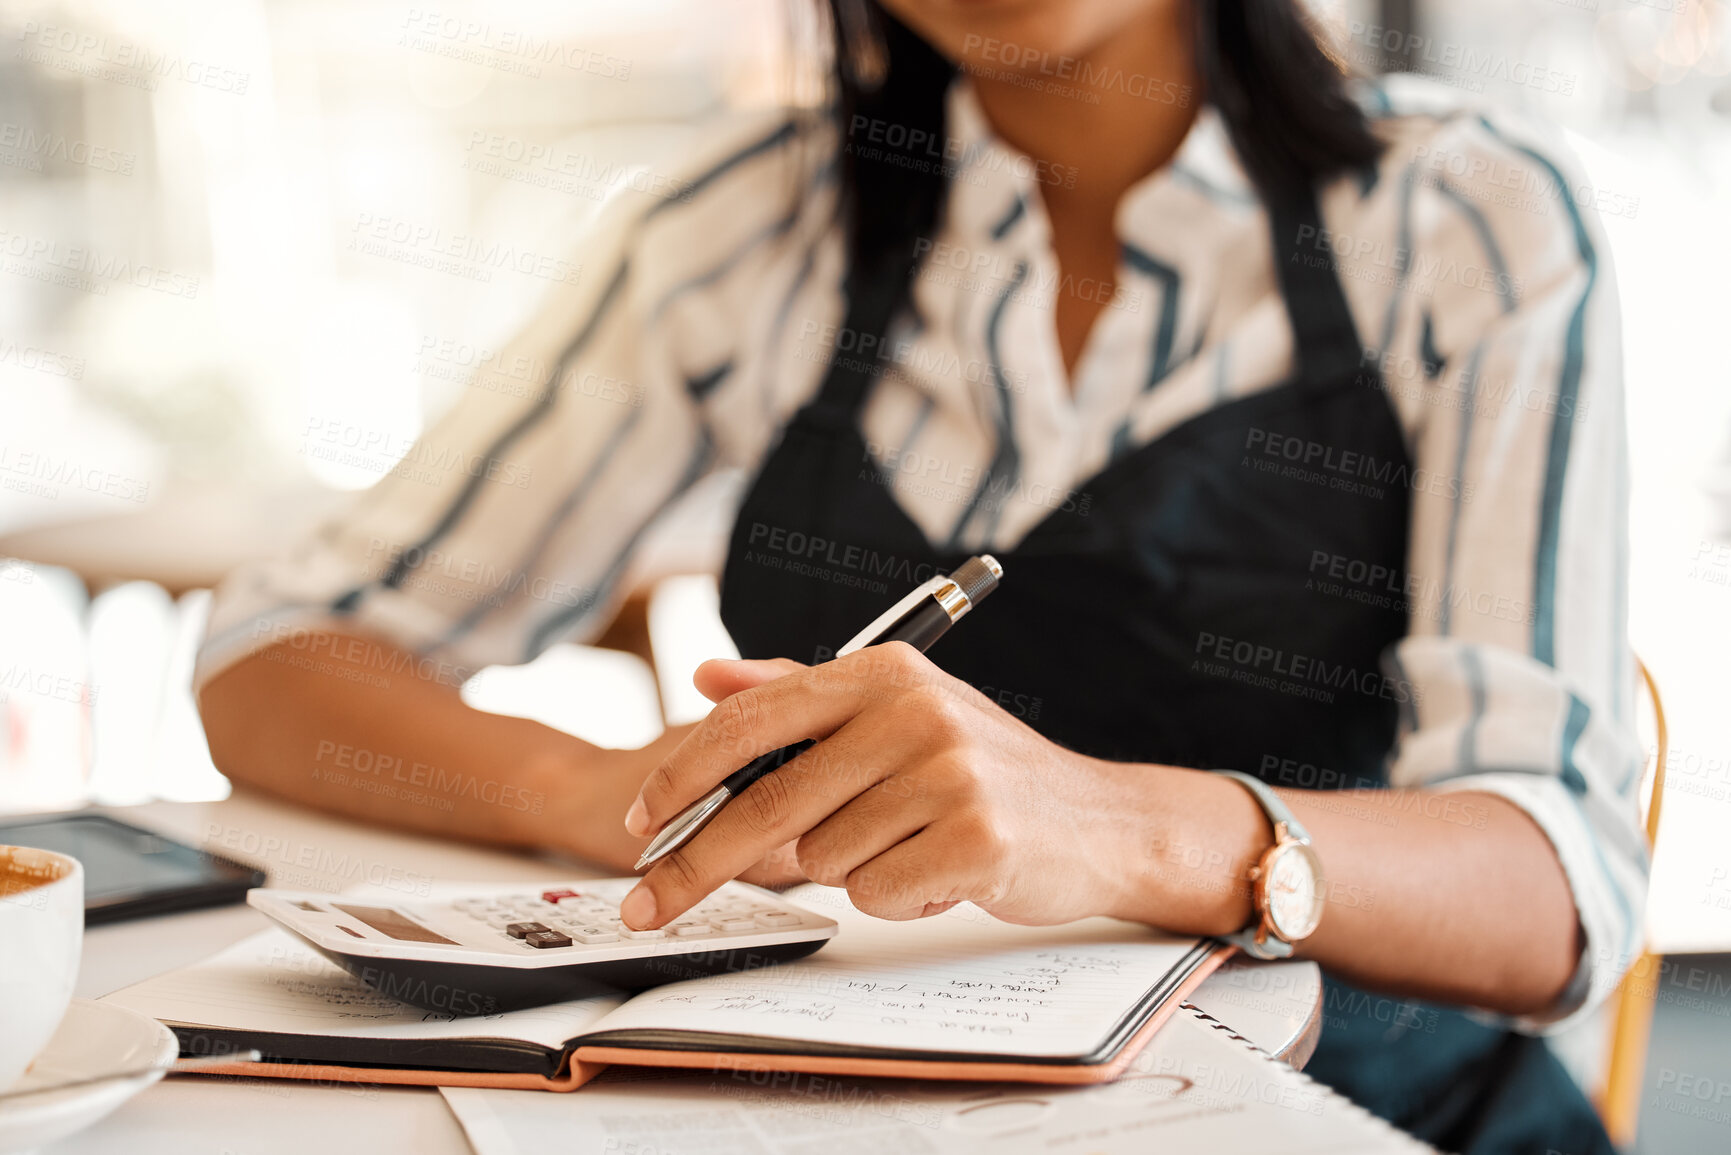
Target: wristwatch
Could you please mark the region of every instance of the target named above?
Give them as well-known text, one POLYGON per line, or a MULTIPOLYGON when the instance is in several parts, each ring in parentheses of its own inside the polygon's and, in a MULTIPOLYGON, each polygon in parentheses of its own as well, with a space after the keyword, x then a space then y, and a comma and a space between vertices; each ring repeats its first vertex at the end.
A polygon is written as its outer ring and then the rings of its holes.
POLYGON ((1224 770, 1219 773, 1240 783, 1251 793, 1273 824, 1275 841, 1248 874, 1254 885, 1255 920, 1244 930, 1225 939, 1257 959, 1282 959, 1292 956, 1295 944, 1313 934, 1320 921, 1324 903, 1322 867, 1308 834, 1281 799, 1258 778, 1236 771, 1224 770))

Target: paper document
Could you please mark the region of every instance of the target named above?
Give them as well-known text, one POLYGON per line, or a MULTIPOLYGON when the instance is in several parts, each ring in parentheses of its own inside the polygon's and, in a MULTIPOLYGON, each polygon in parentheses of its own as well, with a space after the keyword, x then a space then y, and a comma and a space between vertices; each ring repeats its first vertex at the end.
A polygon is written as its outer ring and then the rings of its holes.
POLYGON ((442 1087, 477 1155, 539 1155, 548 1150, 638 1152, 660 1155, 870 1155, 883 1151, 1011 1155, 1018 1152, 1143 1155, 1152 1152, 1207 1152, 1211 1155, 1403 1155, 1431 1150, 1186 1008, 1177 1011, 1123 1077, 1114 1083, 1082 1087, 834 1078, 782 1071, 690 1073, 640 1068, 613 1068, 572 1096, 442 1087))

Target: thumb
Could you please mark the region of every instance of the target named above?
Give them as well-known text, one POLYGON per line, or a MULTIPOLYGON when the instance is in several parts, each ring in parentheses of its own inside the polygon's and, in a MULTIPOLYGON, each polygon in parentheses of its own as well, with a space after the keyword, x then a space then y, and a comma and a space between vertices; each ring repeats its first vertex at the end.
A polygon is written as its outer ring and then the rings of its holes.
POLYGON ((707 661, 700 665, 694 673, 693 682, 696 688, 713 702, 718 702, 739 692, 807 668, 796 661, 780 658, 763 660, 736 660, 716 659, 707 661))

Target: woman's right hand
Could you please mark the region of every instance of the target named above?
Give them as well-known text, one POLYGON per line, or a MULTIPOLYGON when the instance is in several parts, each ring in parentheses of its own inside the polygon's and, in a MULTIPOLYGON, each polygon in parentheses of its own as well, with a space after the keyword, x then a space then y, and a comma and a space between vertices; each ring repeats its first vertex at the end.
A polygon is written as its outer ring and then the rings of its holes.
MULTIPOLYGON (((631 874, 648 839, 629 834, 623 827, 624 815, 650 773, 679 745, 692 726, 673 727, 649 745, 638 749, 604 749, 581 744, 556 756, 552 767, 540 775, 541 815, 532 816, 538 845, 579 857, 622 875, 631 874)), ((768 887, 781 887, 805 880, 790 843, 774 851, 740 876, 745 881, 768 887)))

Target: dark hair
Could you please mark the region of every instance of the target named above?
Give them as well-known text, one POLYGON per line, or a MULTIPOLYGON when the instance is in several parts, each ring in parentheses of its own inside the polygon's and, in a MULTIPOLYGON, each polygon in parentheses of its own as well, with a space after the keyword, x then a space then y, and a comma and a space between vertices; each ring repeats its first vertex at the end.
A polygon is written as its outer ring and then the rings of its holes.
MULTIPOLYGON (((905 142, 945 142, 945 95, 957 69, 874 0, 829 0, 835 59, 836 113, 842 138, 842 208, 847 229, 850 278, 879 284, 900 276, 895 296, 902 296, 915 269, 914 241, 936 226, 948 180, 929 149, 863 148, 862 134, 884 125, 905 142)), ((1178 0, 1189 7, 1204 99, 1218 109, 1238 156, 1265 204, 1293 195, 1323 177, 1372 162, 1383 149, 1347 88, 1345 76, 1321 47, 1297 0, 1178 0)))

